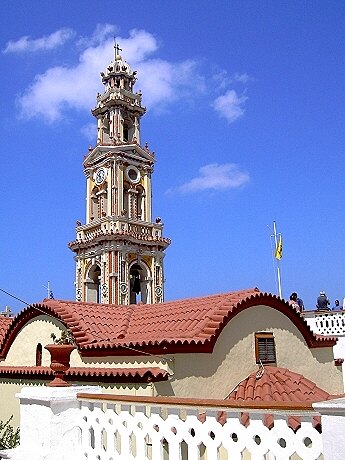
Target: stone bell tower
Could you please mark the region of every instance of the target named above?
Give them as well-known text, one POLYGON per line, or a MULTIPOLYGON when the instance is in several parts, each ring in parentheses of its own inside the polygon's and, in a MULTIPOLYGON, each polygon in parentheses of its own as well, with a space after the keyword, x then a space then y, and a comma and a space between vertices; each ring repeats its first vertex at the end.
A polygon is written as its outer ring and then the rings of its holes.
POLYGON ((87 182, 86 199, 86 224, 77 223, 76 239, 68 245, 75 254, 76 266, 76 299, 82 301, 117 304, 154 303, 164 302, 164 272, 163 267, 164 251, 171 242, 162 236, 163 225, 159 218, 152 222, 151 177, 153 172, 154 154, 145 146, 140 146, 140 121, 146 110, 141 104, 141 94, 133 91, 136 78, 136 73, 118 53, 119 48, 115 46, 116 52, 115 59, 101 75, 105 93, 97 95, 97 106, 91 111, 97 120, 97 144, 94 148, 90 147, 83 164, 87 182))

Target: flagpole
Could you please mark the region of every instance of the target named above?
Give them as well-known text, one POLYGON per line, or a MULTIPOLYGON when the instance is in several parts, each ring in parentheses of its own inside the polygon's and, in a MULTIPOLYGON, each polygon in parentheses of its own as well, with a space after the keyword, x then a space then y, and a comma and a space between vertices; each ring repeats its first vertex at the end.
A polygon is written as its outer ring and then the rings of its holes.
MULTIPOLYGON (((280 262, 278 258, 277 260, 277 271, 278 289, 278 293, 280 298, 282 298, 281 276, 280 271, 280 262)), ((276 227, 276 223, 277 222, 273 221, 273 232, 275 243, 275 248, 277 248, 278 244, 276 227)))

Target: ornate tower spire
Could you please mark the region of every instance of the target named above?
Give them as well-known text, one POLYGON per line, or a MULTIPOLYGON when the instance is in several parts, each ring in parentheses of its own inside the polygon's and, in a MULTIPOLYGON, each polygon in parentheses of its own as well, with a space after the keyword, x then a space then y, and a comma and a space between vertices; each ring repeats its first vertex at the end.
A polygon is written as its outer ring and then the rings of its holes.
POLYGON ((91 111, 97 120, 97 146, 91 147, 83 162, 87 183, 86 210, 86 224, 77 223, 77 238, 68 245, 75 254, 76 266, 76 298, 83 301, 120 304, 151 303, 164 302, 164 274, 163 267, 164 251, 171 241, 162 236, 163 225, 159 219, 152 223, 151 176, 153 171, 154 155, 147 147, 140 146, 140 120, 146 110, 141 104, 141 93, 132 91, 136 80, 136 73, 119 54, 120 48, 115 44, 115 58, 101 75, 104 86, 104 94, 98 94, 96 107, 91 111))

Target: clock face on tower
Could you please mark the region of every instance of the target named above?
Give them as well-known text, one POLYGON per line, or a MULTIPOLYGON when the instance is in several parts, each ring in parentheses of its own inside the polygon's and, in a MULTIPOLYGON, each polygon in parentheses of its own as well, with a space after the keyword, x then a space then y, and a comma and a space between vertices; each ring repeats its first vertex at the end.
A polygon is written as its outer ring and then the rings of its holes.
POLYGON ((95 174, 95 181, 97 185, 99 185, 103 183, 106 177, 106 170, 103 168, 99 168, 95 174))

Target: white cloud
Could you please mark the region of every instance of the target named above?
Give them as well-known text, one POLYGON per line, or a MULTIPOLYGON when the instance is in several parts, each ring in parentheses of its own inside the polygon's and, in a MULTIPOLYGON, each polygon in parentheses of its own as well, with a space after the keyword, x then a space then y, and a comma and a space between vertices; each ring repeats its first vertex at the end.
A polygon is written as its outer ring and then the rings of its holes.
POLYGON ((199 170, 199 175, 188 182, 174 189, 183 193, 190 193, 208 190, 219 190, 236 189, 241 187, 248 183, 250 179, 249 175, 246 171, 241 171, 238 165, 233 163, 229 163, 221 164, 214 163, 203 166, 199 170))
MULTIPOLYGON (((72 108, 82 110, 89 110, 95 103, 96 94, 102 86, 99 74, 109 63, 114 53, 114 36, 108 37, 114 30, 113 26, 105 25, 104 27, 98 26, 90 41, 94 44, 97 40, 99 45, 90 45, 81 52, 78 64, 72 67, 62 66, 51 67, 45 73, 37 75, 32 83, 18 99, 22 116, 26 118, 41 116, 49 122, 55 122, 61 118, 66 108, 72 108)), ((123 55, 133 68, 138 69, 139 79, 136 87, 143 91, 144 101, 151 109, 175 100, 187 92, 191 85, 199 92, 202 87, 202 78, 197 76, 194 61, 187 61, 172 63, 158 59, 149 59, 149 57, 158 47, 157 41, 153 35, 143 30, 131 30, 128 38, 117 37, 117 41, 123 50, 123 55)))
POLYGON ((242 117, 245 111, 244 106, 247 96, 239 96, 235 90, 228 90, 225 94, 216 98, 213 103, 213 107, 220 116, 226 118, 228 123, 232 123, 238 119, 238 118, 242 117))
POLYGON ((20 53, 29 52, 44 51, 51 50, 63 45, 67 41, 71 39, 75 34, 71 29, 67 28, 63 28, 47 36, 42 37, 37 39, 32 39, 28 36, 24 36, 19 39, 15 41, 8 41, 5 48, 2 53, 20 53))
POLYGON ((159 59, 153 59, 138 63, 136 66, 139 76, 138 86, 142 90, 144 103, 150 108, 155 107, 162 107, 168 104, 184 97, 191 97, 198 94, 204 90, 204 84, 203 77, 197 74, 196 68, 198 64, 194 61, 187 61, 172 63, 159 59))
MULTIPOLYGON (((154 110, 165 108, 170 104, 182 99, 186 102, 192 102, 202 95, 211 98, 221 90, 226 93, 215 99, 212 105, 216 112, 231 124, 244 114, 244 106, 247 96, 238 95, 234 89, 225 90, 232 83, 238 82, 245 83, 249 78, 247 74, 236 74, 232 77, 228 77, 227 72, 218 69, 210 76, 199 73, 200 63, 194 60, 172 62, 152 57, 158 48, 157 39, 150 33, 144 30, 132 29, 126 38, 115 37, 123 50, 121 54, 139 74, 136 90, 143 90, 143 104, 154 110), (208 87, 205 82, 212 80, 216 83, 208 87)), ((95 105, 97 92, 104 90, 99 75, 114 57, 114 35, 116 27, 110 24, 99 24, 91 36, 77 39, 76 43, 80 49, 77 63, 73 65, 61 65, 48 68, 44 73, 37 74, 32 82, 17 98, 21 116, 25 118, 40 117, 49 122, 59 121, 71 109, 87 112, 95 105)), ((36 40, 25 37, 7 44, 5 52, 13 52, 49 49, 62 44, 76 34, 71 29, 61 29, 53 34, 36 40)))

